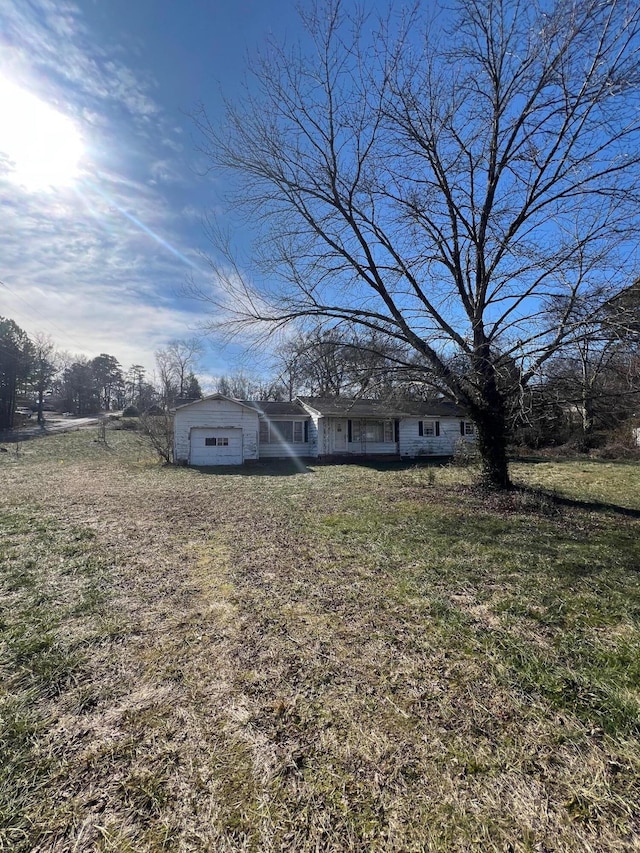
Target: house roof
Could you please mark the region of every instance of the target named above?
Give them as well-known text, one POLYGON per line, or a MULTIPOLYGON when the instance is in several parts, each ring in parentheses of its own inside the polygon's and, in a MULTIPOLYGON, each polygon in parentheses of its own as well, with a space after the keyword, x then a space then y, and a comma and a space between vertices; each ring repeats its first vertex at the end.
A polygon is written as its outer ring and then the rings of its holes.
POLYGON ((300 402, 305 406, 324 416, 355 418, 373 418, 434 417, 451 417, 456 418, 465 417, 465 410, 450 401, 439 399, 435 399, 423 401, 403 400, 376 400, 340 398, 299 397, 300 402))
POLYGON ((242 404, 254 409, 268 417, 283 416, 294 416, 300 418, 308 418, 309 414, 298 401, 288 402, 264 401, 252 401, 242 400, 242 404))
POLYGON ((177 405, 175 411, 180 411, 188 407, 200 405, 201 404, 214 399, 224 400, 246 408, 253 408, 249 404, 244 401, 238 400, 219 393, 215 393, 205 397, 189 402, 184 403, 180 405, 177 405))
POLYGON ((402 400, 375 400, 344 398, 299 397, 296 401, 288 402, 239 400, 217 393, 177 407, 177 411, 215 399, 222 399, 252 410, 268 417, 289 417, 304 418, 309 417, 309 408, 322 416, 356 418, 452 417, 459 418, 467 416, 464 409, 449 401, 438 399, 424 401, 402 400))

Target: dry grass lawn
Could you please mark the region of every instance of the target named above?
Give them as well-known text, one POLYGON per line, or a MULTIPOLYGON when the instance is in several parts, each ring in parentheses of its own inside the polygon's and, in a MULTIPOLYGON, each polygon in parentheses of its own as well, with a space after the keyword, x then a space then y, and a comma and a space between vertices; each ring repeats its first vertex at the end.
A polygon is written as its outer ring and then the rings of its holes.
POLYGON ((640 465, 582 461, 517 465, 516 480, 553 491, 563 502, 535 490, 486 499, 469 486, 473 472, 453 469, 277 466, 222 473, 160 467, 129 432, 110 432, 105 447, 90 430, 31 441, 0 455, 0 849, 24 853, 200 851, 313 852, 532 851, 551 853, 640 850, 640 622, 640 465))

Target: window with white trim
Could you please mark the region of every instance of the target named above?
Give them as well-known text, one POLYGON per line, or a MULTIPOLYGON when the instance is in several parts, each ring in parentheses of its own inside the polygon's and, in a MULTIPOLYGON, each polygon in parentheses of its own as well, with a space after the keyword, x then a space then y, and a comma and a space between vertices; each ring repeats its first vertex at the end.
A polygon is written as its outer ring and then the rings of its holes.
POLYGON ((366 420, 354 420, 350 422, 350 442, 381 443, 390 443, 394 442, 394 422, 390 420, 366 420))
POLYGON ((259 426, 259 442, 262 444, 273 444, 285 442, 290 443, 304 443, 308 441, 307 431, 305 428, 305 421, 299 420, 268 421, 267 419, 261 419, 259 426))
POLYGON ((205 437, 205 446, 209 447, 214 446, 229 446, 229 441, 228 437, 205 437))
POLYGON ((422 420, 418 422, 418 432, 419 436, 432 437, 440 437, 440 422, 437 420, 422 420))
POLYGON ((475 424, 473 422, 465 421, 464 426, 464 432, 465 436, 474 436, 476 432, 475 424))

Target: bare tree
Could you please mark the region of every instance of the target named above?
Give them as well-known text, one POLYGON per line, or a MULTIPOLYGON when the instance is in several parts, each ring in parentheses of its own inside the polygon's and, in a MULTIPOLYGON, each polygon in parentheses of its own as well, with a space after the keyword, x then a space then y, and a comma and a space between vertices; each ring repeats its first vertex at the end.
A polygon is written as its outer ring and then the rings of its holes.
POLYGON ((640 174, 640 137, 638 104, 640 8, 627 0, 554 0, 459 0, 430 21, 422 3, 404 17, 375 21, 348 12, 341 0, 330 0, 305 16, 308 40, 290 50, 272 46, 254 65, 255 85, 242 104, 228 106, 227 122, 209 122, 204 107, 196 118, 212 168, 229 168, 238 188, 233 200, 255 230, 257 249, 250 267, 231 255, 214 264, 217 290, 205 295, 242 329, 261 320, 269 330, 303 318, 359 325, 410 347, 451 397, 466 406, 475 421, 486 481, 497 488, 510 485, 506 453, 508 397, 519 390, 499 384, 497 362, 509 358, 519 365, 518 386, 525 386, 549 357, 582 334, 575 317, 587 297, 596 312, 610 301, 621 281, 635 276, 640 174), (559 319, 546 309, 560 296, 565 307, 559 319), (469 369, 460 373, 449 366, 458 352, 469 369))
POLYGON ((241 370, 237 370, 229 374, 218 377, 215 384, 217 392, 232 398, 242 400, 282 400, 284 396, 282 385, 276 381, 272 381, 241 370))
MULTIPOLYGON (((384 399, 396 396, 412 396, 416 382, 426 385, 427 376, 424 370, 416 368, 416 354, 408 347, 370 330, 353 328, 338 329, 334 327, 326 330, 320 326, 287 339, 277 348, 274 368, 289 400, 300 394, 323 397, 353 396, 384 399)), ((433 396, 435 382, 429 382, 428 386, 433 396)))
POLYGON ((173 443, 174 439, 173 424, 173 416, 166 411, 161 414, 155 414, 141 413, 139 420, 140 430, 160 460, 166 464, 171 464, 173 460, 173 443))
POLYGON ((177 375, 174 360, 167 349, 160 349, 154 353, 158 374, 158 381, 163 408, 167 410, 173 405, 178 394, 177 375))
POLYGON ((49 389, 50 385, 58 370, 54 343, 50 336, 43 333, 38 333, 32 338, 33 348, 33 364, 31 381, 37 396, 37 421, 41 426, 44 422, 44 402, 45 392, 49 389))
POLYGON ((173 365, 174 372, 178 389, 178 396, 183 398, 189 374, 195 371, 203 351, 203 346, 201 341, 195 337, 187 339, 173 340, 168 345, 166 351, 173 365))

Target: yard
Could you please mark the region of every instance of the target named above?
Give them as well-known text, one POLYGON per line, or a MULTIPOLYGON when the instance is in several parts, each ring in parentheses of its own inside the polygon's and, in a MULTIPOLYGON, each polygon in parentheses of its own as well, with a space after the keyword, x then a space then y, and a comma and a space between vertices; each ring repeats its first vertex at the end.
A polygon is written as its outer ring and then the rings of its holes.
POLYGON ((640 851, 640 720, 640 465, 579 460, 514 465, 514 479, 533 489, 487 500, 469 485, 473 473, 466 469, 334 466, 297 470, 294 464, 222 474, 159 466, 131 433, 84 431, 28 441, 0 455, 0 655, 0 850, 44 853, 226 851, 342 853, 346 851, 501 851, 640 851), (564 500, 546 497, 541 486, 564 500))

